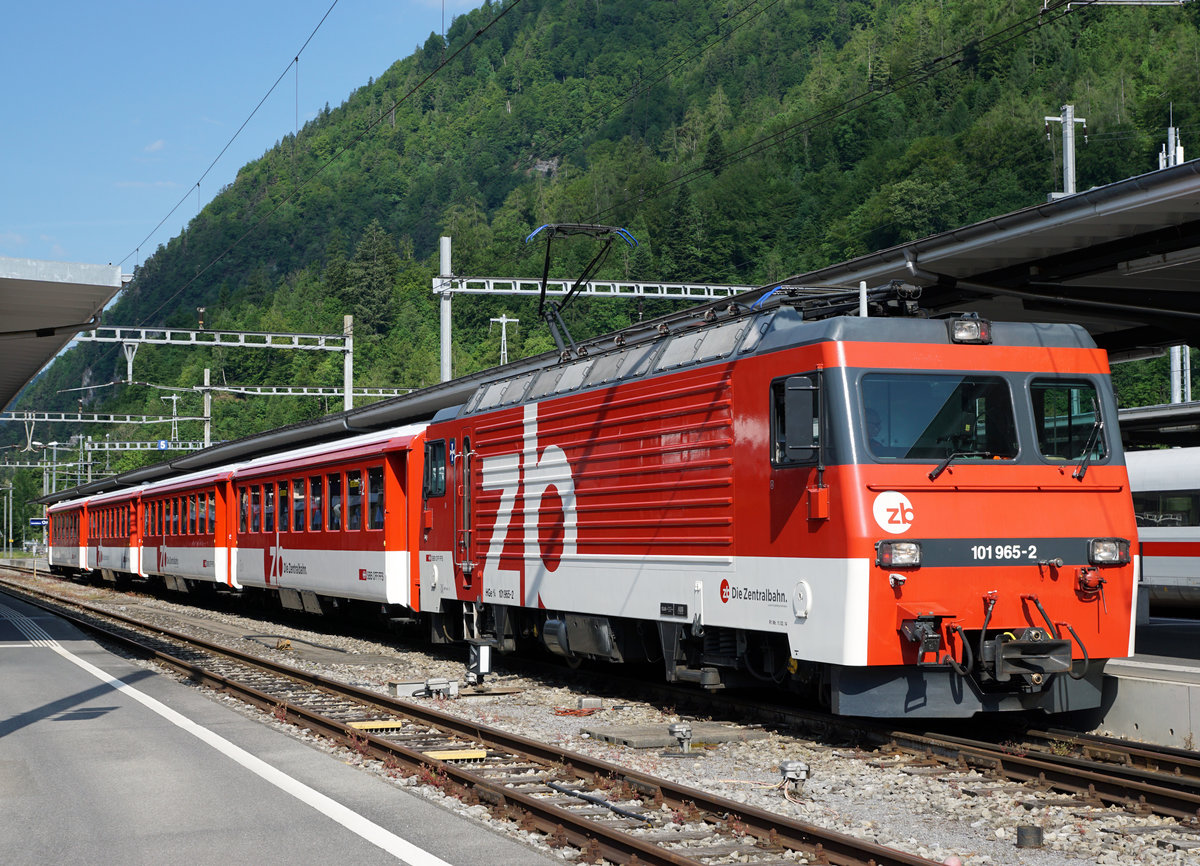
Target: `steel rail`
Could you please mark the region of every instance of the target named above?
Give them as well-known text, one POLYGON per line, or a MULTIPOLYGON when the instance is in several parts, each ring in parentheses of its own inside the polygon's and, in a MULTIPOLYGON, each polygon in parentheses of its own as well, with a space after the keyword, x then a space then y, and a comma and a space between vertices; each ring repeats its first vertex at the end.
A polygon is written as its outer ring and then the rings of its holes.
POLYGON ((443 713, 428 707, 351 686, 326 677, 261 658, 75 600, 38 601, 29 587, 13 586, 12 591, 86 629, 150 654, 154 659, 182 673, 193 682, 229 693, 281 719, 294 722, 385 761, 398 760, 415 770, 425 768, 494 805, 515 809, 528 815, 536 829, 556 839, 620 863, 662 864, 666 866, 699 866, 701 861, 579 816, 448 761, 442 761, 279 698, 107 628, 85 617, 60 608, 63 604, 163 636, 366 705, 379 711, 405 716, 503 750, 561 767, 576 777, 595 784, 624 781, 648 796, 658 796, 674 808, 712 813, 708 821, 737 827, 760 840, 794 849, 833 866, 930 866, 934 861, 789 818, 616 765, 443 713))
POLYGON ((935 737, 897 732, 893 738, 897 745, 919 752, 938 752, 955 756, 967 765, 1020 781, 1029 782, 1111 805, 1145 807, 1158 814, 1184 820, 1195 819, 1200 813, 1200 796, 1188 783, 1186 791, 1173 779, 1170 786, 1159 783, 1167 780, 1160 774, 1123 772, 1118 768, 1089 759, 1043 752, 1020 752, 1010 747, 997 746, 973 740, 939 734, 935 737))

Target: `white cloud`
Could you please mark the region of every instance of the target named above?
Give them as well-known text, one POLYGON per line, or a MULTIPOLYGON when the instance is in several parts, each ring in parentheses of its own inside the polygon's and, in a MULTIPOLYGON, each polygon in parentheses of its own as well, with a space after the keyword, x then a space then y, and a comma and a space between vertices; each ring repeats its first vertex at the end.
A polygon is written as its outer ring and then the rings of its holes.
POLYGON ((9 247, 20 247, 28 244, 28 238, 18 233, 12 232, 0 232, 0 246, 9 247))
POLYGON ((162 139, 158 139, 145 147, 143 152, 152 153, 160 151, 165 147, 165 141, 162 139))

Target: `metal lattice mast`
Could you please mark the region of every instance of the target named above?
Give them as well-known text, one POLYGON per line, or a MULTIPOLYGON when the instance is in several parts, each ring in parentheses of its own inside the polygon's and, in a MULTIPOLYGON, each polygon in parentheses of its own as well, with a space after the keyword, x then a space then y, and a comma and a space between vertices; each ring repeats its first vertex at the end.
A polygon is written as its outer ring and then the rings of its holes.
MULTIPOLYGON (((452 378, 451 362, 452 300, 454 294, 480 294, 540 296, 543 282, 536 278, 456 277, 451 268, 451 239, 443 236, 440 240, 440 256, 439 275, 433 279, 433 292, 439 297, 440 319, 440 378, 444 383, 452 378)), ((576 294, 597 297, 640 299, 646 298, 668 300, 703 302, 737 295, 760 287, 687 283, 682 283, 592 280, 581 284, 576 294)), ((546 296, 565 296, 575 283, 569 279, 551 279, 546 282, 546 296)))

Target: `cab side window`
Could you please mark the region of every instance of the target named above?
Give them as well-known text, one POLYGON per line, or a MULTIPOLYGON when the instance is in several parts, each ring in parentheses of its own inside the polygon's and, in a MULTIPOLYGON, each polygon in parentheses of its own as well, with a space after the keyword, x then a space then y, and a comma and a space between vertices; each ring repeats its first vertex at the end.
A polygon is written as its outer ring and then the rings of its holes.
POLYGON ((781 466, 815 463, 818 459, 820 446, 819 381, 816 372, 805 375, 796 375, 772 381, 770 395, 771 459, 772 465, 781 466))
POLYGON ((427 498, 444 496, 446 488, 446 444, 444 440, 436 440, 425 444, 424 495, 427 498))

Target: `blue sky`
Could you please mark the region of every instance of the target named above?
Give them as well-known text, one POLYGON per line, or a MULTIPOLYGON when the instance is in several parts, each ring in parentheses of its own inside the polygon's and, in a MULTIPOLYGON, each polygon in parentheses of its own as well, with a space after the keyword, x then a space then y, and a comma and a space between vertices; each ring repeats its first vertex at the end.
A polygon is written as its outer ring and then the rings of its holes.
POLYGON ((4 12, 0 49, 3 113, 0 135, 0 256, 121 265, 125 273, 173 236, 235 175, 242 165, 257 158, 296 126, 315 116, 327 102, 333 107, 444 28, 454 15, 478 5, 477 0, 343 0, 215 0, 187 3, 170 0, 68 0, 56 3, 10 3, 4 12), (287 75, 195 191, 197 182, 285 68, 287 75), (326 13, 330 13, 300 56, 298 72, 287 67, 326 13), (144 240, 189 190, 189 198, 149 240, 144 240))

